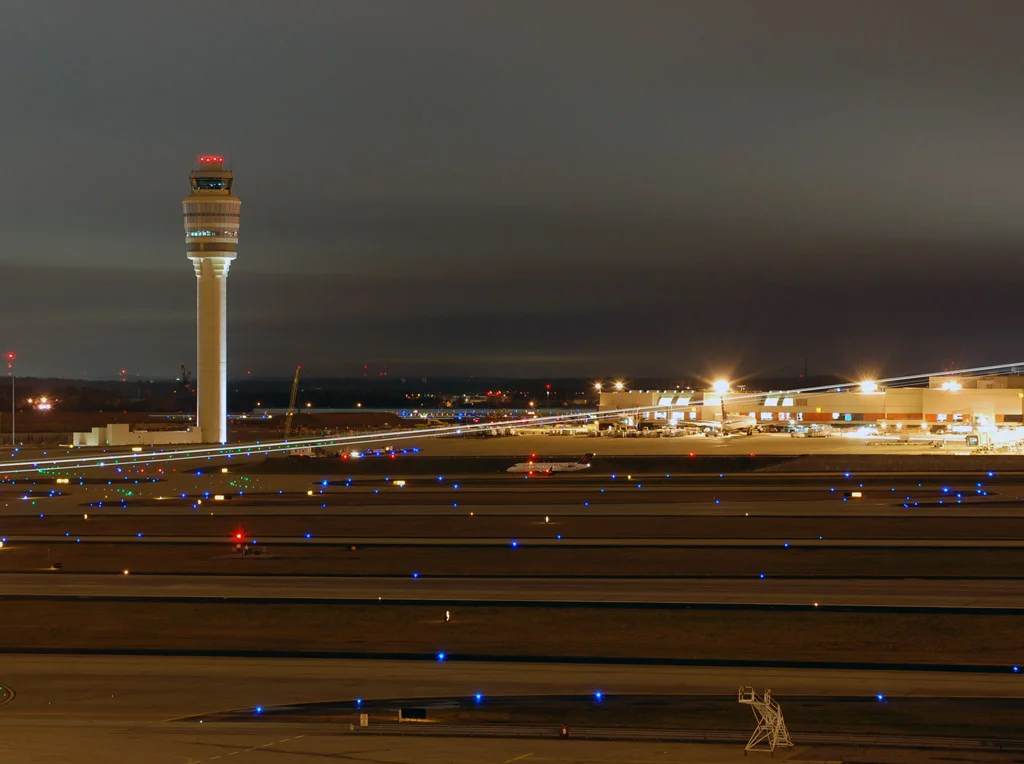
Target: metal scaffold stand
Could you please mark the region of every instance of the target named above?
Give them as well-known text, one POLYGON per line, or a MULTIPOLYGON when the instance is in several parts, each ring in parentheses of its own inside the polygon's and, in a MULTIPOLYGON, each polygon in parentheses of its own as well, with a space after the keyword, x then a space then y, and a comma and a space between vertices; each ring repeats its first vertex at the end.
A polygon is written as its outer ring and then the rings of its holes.
POLYGON ((773 754, 776 748, 786 748, 793 747, 780 705, 772 698, 770 689, 766 689, 761 696, 751 687, 741 687, 738 692, 738 701, 751 707, 757 723, 757 727, 746 745, 744 754, 749 751, 766 751, 773 754))

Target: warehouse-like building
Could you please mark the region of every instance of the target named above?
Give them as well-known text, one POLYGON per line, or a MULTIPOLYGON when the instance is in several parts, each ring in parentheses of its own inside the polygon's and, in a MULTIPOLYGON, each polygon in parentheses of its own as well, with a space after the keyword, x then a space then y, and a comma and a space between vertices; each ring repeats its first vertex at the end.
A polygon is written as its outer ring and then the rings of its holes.
POLYGON ((884 387, 871 382, 824 390, 769 392, 731 391, 722 383, 716 383, 714 390, 601 390, 600 411, 623 410, 623 419, 640 427, 681 427, 702 422, 717 422, 734 417, 752 417, 761 427, 774 428, 800 423, 833 425, 839 427, 876 426, 880 428, 961 431, 990 426, 1003 427, 1020 426, 1024 417, 1024 375, 969 377, 950 375, 929 378, 927 387, 884 387))

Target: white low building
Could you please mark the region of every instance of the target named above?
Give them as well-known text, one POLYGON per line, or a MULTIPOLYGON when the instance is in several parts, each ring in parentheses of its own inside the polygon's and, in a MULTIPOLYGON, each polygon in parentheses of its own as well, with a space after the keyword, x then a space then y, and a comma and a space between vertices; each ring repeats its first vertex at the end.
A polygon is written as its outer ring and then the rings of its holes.
POLYGON ((166 445, 202 443, 200 427, 191 427, 184 430, 160 430, 131 429, 128 423, 114 423, 93 428, 87 432, 74 432, 71 445, 84 447, 115 446, 145 446, 166 445))

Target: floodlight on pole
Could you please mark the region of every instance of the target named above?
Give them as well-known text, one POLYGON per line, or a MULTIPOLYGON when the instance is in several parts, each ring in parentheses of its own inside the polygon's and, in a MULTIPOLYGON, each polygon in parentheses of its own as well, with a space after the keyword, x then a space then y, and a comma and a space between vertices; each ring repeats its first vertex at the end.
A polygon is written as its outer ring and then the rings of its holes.
POLYGON ((877 392, 879 388, 878 383, 872 380, 865 380, 860 383, 860 392, 868 394, 877 392))
POLYGON ((620 381, 615 381, 614 386, 617 391, 622 391, 624 388, 624 382, 620 380, 620 381))
POLYGON ((712 386, 712 390, 720 395, 727 393, 730 389, 730 384, 727 380, 723 379, 719 379, 714 382, 712 386))

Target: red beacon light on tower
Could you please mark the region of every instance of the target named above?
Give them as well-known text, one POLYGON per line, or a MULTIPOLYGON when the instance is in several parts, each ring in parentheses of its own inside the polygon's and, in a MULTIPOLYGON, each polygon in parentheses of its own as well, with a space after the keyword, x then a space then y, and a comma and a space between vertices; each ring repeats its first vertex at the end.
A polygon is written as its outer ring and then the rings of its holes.
POLYGON ((200 164, 203 168, 213 165, 219 166, 223 164, 225 158, 221 155, 200 155, 199 160, 200 164))

